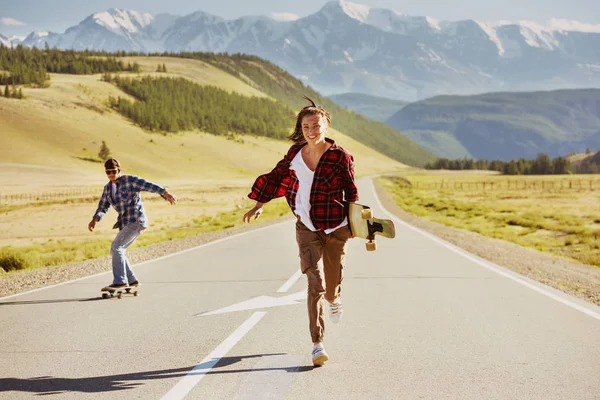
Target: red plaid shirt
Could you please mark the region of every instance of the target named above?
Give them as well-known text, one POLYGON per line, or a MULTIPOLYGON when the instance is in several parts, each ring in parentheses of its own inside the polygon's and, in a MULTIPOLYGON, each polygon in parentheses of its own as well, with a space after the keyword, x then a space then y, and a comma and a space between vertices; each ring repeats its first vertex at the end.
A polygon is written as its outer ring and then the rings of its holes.
MULTIPOLYGON (((356 202, 358 198, 358 193, 354 180, 354 160, 352 155, 341 147, 337 146, 332 139, 325 138, 332 146, 322 156, 315 171, 310 197, 311 210, 310 217, 316 229, 323 230, 334 228, 341 224, 347 215, 347 202, 356 202)), ((290 208, 295 212, 295 200, 298 189, 299 183, 294 171, 289 168, 292 161, 305 144, 292 146, 284 157, 270 173, 259 176, 256 180, 248 197, 262 203, 266 203, 275 198, 285 196, 290 208)))

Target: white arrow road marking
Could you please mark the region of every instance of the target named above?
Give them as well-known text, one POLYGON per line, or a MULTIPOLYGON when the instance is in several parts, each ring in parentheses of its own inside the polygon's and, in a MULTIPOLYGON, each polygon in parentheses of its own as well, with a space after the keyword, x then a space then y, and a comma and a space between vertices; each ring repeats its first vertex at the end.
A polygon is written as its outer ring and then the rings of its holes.
MULTIPOLYGON (((261 312, 256 312, 212 352, 198 364, 167 393, 163 396, 161 400, 177 400, 185 398, 189 393, 199 382, 219 361, 223 357, 253 328, 267 312, 263 311, 261 312)), ((307 291, 302 291, 286 296, 277 298, 269 296, 261 296, 227 307, 214 311, 202 314, 200 316, 212 315, 237 311, 297 304, 301 300, 307 297, 307 291)), ((300 276, 297 271, 277 292, 286 292, 300 276)))
POLYGON ((296 293, 282 297, 262 296, 256 297, 243 302, 239 303, 213 311, 201 314, 199 316, 206 316, 239 311, 269 308, 290 305, 301 304, 299 301, 307 298, 307 291, 301 291, 296 293))

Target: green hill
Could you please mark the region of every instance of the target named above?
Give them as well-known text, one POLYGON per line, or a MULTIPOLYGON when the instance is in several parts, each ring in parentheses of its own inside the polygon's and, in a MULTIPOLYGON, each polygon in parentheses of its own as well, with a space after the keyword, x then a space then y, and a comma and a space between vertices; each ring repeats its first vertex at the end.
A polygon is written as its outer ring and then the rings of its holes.
POLYGON ((226 133, 227 130, 281 138, 284 130, 283 117, 272 124, 267 115, 271 114, 274 118, 291 115, 306 104, 303 95, 309 96, 329 110, 332 115, 333 127, 355 140, 400 162, 415 166, 422 166, 436 157, 385 124, 373 121, 339 106, 325 98, 279 67, 255 56, 206 53, 166 53, 159 56, 198 60, 208 64, 242 82, 271 99, 245 100, 238 96, 222 93, 225 89, 216 81, 217 90, 204 89, 180 81, 190 76, 178 77, 166 83, 164 79, 174 72, 163 60, 157 60, 155 55, 150 56, 132 53, 85 52, 29 49, 19 46, 11 50, 0 45, 0 82, 7 84, 27 84, 46 87, 51 73, 85 75, 103 73, 103 79, 112 82, 111 74, 140 76, 144 72, 151 72, 159 78, 153 81, 146 79, 146 84, 138 85, 134 82, 123 85, 119 84, 120 89, 144 104, 137 104, 129 99, 111 100, 111 106, 138 123, 145 121, 141 126, 153 130, 160 129, 171 132, 196 128, 213 133, 226 133), (217 110, 201 116, 194 115, 202 104, 215 106, 217 110), (157 63, 149 68, 147 64, 138 59, 152 59, 157 63), (205 95, 195 93, 204 90, 213 101, 205 101, 205 95), (265 133, 275 125, 277 132, 270 134, 265 133), (169 97, 169 101, 163 101, 161 94, 169 97), (240 122, 240 118, 253 120, 240 122), (228 120, 224 124, 218 120, 228 120), (169 116, 169 112, 177 115, 169 116))
POLYGON ((381 97, 358 93, 346 93, 329 96, 329 98, 337 104, 373 120, 377 121, 384 122, 408 104, 408 102, 381 97))
POLYGON ((297 110, 308 104, 301 95, 306 95, 325 107, 332 114, 332 126, 346 135, 365 145, 374 149, 391 158, 408 165, 421 167, 430 161, 435 160, 435 155, 384 123, 371 120, 346 109, 338 105, 331 100, 321 95, 279 67, 258 57, 249 55, 239 54, 232 55, 208 53, 181 53, 174 56, 201 60, 229 73, 271 97, 286 105, 292 110, 297 110))
POLYGON ((497 159, 508 160, 521 157, 531 159, 536 157, 538 153, 545 153, 553 157, 573 153, 582 153, 587 148, 600 149, 600 89, 583 89, 522 93, 491 93, 473 96, 439 96, 419 102, 409 104, 389 119, 387 123, 427 149, 442 157, 453 158, 469 157, 479 159, 497 159))
MULTIPOLYGON (((44 87, 21 86, 25 96, 23 100, 0 97, 0 146, 1 162, 14 166, 10 173, 0 175, 0 188, 17 193, 25 183, 37 180, 44 168, 60 168, 67 172, 68 179, 57 173, 51 175, 61 178, 56 181, 44 179, 50 185, 89 184, 91 179, 101 182, 104 178, 98 159, 98 152, 103 141, 107 144, 112 154, 128 167, 128 173, 141 174, 150 179, 171 180, 190 179, 215 181, 252 178, 270 169, 281 157, 289 146, 289 141, 247 134, 216 135, 200 129, 180 130, 175 133, 146 130, 111 108, 109 98, 136 100, 112 83, 104 81, 101 73, 91 74, 51 73, 44 87), (14 182, 15 172, 22 177, 14 182), (25 168, 25 164, 42 168, 25 168)), ((129 63, 137 65, 140 72, 119 72, 118 76, 140 78, 147 76, 183 79, 204 86, 218 87, 229 93, 273 101, 277 99, 258 89, 259 85, 245 77, 239 78, 209 63, 194 59, 164 57, 120 57, 127 67, 129 63), (156 73, 157 64, 166 64, 168 73, 156 73)), ((350 137, 334 122, 329 136, 354 153, 357 164, 357 174, 362 175, 404 169, 405 165, 350 137)), ((278 100, 277 104, 293 118, 293 109, 278 100)), ((288 121, 290 133, 294 121, 288 121)), ((260 103, 250 99, 249 104, 260 103)))

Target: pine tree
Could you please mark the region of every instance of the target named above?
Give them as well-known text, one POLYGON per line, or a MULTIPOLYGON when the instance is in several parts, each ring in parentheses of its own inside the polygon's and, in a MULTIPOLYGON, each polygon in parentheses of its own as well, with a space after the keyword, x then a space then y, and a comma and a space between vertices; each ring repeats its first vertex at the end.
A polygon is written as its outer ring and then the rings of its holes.
POLYGON ((166 64, 163 63, 162 68, 162 72, 166 73, 167 71, 166 64))
POLYGON ((159 64, 158 64, 156 72, 163 72, 162 69, 161 65, 159 64))
POLYGON ((102 144, 99 152, 98 155, 101 160, 107 160, 107 159, 111 158, 111 154, 110 150, 106 144, 105 141, 102 141, 102 144))

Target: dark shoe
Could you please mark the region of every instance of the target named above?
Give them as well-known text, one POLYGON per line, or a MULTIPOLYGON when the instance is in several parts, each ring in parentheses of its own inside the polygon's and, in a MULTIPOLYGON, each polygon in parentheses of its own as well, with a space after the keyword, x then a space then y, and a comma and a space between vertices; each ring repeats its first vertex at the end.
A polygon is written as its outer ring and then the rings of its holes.
POLYGON ((116 289, 120 288, 123 288, 129 286, 126 284, 114 284, 114 283, 110 285, 107 287, 116 289))
POLYGON ((140 285, 138 281, 137 280, 135 281, 130 283, 129 286, 132 287, 138 287, 140 285))
POLYGON ((116 291, 118 289, 127 287, 127 285, 125 284, 114 284, 114 283, 112 284, 107 286, 101 289, 101 291, 105 291, 112 292, 116 291))

